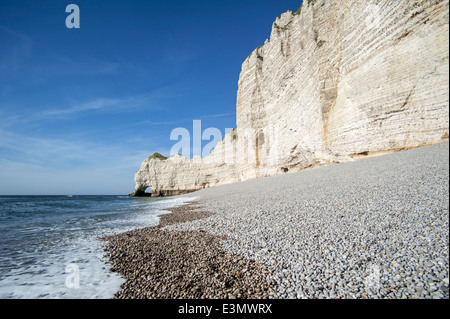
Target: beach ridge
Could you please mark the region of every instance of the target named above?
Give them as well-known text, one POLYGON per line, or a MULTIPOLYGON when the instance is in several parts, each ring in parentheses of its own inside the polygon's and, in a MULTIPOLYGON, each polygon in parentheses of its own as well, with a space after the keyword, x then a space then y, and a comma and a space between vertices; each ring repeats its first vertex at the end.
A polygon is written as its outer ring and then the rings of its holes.
POLYGON ((172 231, 162 229, 167 226, 210 217, 213 213, 202 210, 199 202, 191 202, 181 206, 165 209, 172 213, 160 215, 160 222, 157 226, 134 230, 103 238, 108 242, 105 248, 114 271, 125 277, 126 281, 114 296, 118 299, 265 299, 273 292, 273 283, 270 282, 268 270, 255 262, 236 255, 227 254, 222 247, 223 237, 214 236, 202 231, 172 231))

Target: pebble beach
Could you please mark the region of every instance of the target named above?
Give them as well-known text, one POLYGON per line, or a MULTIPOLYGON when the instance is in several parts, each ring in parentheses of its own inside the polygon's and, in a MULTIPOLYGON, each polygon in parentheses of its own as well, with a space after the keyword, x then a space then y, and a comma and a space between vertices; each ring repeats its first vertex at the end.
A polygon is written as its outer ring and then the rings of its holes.
POLYGON ((171 213, 160 216, 160 225, 107 237, 107 252, 112 268, 127 279, 115 298, 197 299, 201 298, 308 299, 449 299, 449 142, 438 144, 353 162, 320 167, 296 173, 252 180, 208 189, 182 196, 193 200, 190 204, 171 209, 171 213))

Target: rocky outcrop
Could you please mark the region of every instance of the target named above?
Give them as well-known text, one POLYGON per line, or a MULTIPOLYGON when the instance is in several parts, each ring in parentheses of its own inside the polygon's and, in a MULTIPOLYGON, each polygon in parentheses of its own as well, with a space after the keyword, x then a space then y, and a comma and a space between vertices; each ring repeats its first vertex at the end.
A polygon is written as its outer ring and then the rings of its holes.
POLYGON ((313 166, 353 160, 370 155, 433 144, 449 137, 449 1, 432 0, 418 1, 405 1, 305 0, 301 9, 295 13, 288 11, 274 22, 269 40, 250 54, 242 65, 237 96, 237 128, 225 136, 208 157, 189 160, 180 156, 162 160, 157 158, 145 160, 135 177, 136 187, 135 194, 143 193, 149 186, 154 196, 176 194, 248 179, 301 170, 313 166))
POLYGON ((143 162, 140 169, 135 175, 136 189, 132 196, 149 196, 144 192, 150 187, 151 196, 174 196, 189 193, 201 189, 227 183, 238 181, 234 176, 234 170, 230 171, 230 166, 224 163, 218 164, 213 162, 209 163, 197 156, 193 160, 189 160, 180 155, 175 155, 165 160, 159 159, 148 159, 143 162))

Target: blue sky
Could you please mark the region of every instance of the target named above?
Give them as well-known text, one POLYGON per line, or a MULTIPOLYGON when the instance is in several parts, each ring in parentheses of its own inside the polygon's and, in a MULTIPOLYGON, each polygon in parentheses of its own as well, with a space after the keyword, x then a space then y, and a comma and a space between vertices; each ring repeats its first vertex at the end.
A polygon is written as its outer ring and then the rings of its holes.
POLYGON ((272 24, 276 17, 288 10, 296 11, 302 3, 297 0, 157 1, 49 0, 0 0, 0 195, 21 194, 128 194, 134 190, 134 175, 143 160, 156 151, 167 156, 175 142, 170 140, 170 132, 177 127, 184 127, 192 131, 192 120, 202 120, 202 128, 215 127, 223 131, 235 127, 236 92, 242 63, 251 52, 269 38, 272 24), (68 29, 65 24, 67 4, 76 3, 80 9, 80 29, 68 29))

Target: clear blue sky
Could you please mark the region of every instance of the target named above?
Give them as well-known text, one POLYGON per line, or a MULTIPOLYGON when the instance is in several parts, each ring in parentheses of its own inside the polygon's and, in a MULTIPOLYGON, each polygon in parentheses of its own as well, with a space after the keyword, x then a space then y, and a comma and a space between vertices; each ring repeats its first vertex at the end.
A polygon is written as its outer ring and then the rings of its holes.
POLYGON ((176 0, 155 1, 51 0, 0 0, 0 195, 19 194, 128 194, 134 190, 134 175, 143 160, 155 151, 167 156, 176 141, 170 141, 170 132, 177 127, 184 127, 192 131, 192 120, 202 120, 202 128, 215 127, 222 131, 236 126, 235 119, 236 93, 242 63, 253 50, 269 38, 272 24, 277 16, 288 10, 296 11, 302 5, 300 0, 228 0, 224 1, 176 0), (76 3, 80 9, 80 29, 68 29, 65 24, 67 4, 76 3))

